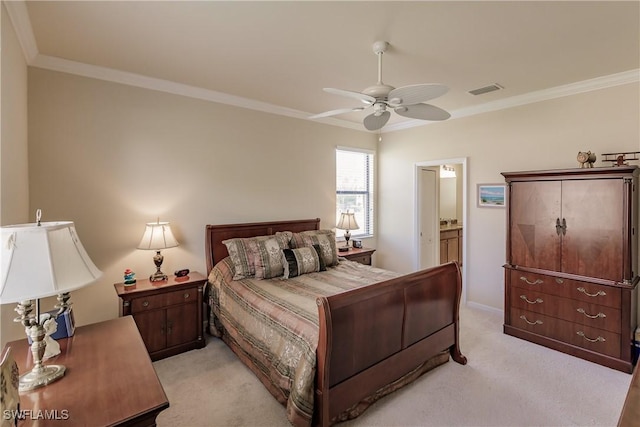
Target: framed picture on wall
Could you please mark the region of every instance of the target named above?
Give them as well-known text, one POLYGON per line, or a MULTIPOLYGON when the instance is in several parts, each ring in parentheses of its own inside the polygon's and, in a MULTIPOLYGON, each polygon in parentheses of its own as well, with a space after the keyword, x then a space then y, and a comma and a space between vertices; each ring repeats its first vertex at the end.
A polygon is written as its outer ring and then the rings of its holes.
POLYGON ((506 203, 506 184, 477 184, 477 203, 478 207, 483 207, 504 208, 506 203))

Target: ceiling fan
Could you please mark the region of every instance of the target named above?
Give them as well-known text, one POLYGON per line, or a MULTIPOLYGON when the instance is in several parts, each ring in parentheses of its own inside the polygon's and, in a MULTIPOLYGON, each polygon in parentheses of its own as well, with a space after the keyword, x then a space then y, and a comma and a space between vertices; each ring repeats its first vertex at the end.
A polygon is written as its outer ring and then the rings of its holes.
POLYGON ((363 123, 366 129, 372 131, 381 129, 388 121, 391 115, 388 109, 392 109, 398 114, 405 117, 422 120, 438 121, 450 118, 450 114, 444 110, 424 102, 443 95, 450 89, 446 86, 438 84, 421 84, 411 85, 395 88, 382 82, 382 55, 387 49, 389 45, 386 41, 376 41, 373 45, 373 51, 378 57, 378 81, 375 85, 368 87, 361 92, 357 92, 332 88, 323 88, 325 92, 355 99, 361 101, 365 106, 332 110, 308 117, 314 119, 332 116, 350 112, 362 111, 373 106, 373 112, 364 118, 363 123))

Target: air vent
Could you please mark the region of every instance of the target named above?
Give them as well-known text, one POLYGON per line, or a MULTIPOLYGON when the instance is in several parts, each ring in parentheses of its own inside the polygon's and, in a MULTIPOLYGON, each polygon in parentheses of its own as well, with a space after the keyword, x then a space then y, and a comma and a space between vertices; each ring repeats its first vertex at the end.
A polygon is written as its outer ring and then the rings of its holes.
POLYGON ((504 88, 502 86, 496 83, 492 84, 484 87, 472 90, 471 90, 467 93, 469 93, 476 96, 479 95, 499 90, 504 88))

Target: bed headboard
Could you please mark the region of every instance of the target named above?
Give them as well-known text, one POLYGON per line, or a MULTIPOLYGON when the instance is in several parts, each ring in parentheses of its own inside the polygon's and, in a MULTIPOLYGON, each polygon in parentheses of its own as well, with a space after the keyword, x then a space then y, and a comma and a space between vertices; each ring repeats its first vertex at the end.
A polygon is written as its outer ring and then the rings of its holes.
POLYGON ((216 225, 206 225, 205 246, 207 269, 207 276, 216 263, 228 256, 227 248, 221 241, 233 238, 243 238, 275 234, 276 232, 283 231, 299 232, 320 229, 320 218, 313 219, 251 223, 216 225))

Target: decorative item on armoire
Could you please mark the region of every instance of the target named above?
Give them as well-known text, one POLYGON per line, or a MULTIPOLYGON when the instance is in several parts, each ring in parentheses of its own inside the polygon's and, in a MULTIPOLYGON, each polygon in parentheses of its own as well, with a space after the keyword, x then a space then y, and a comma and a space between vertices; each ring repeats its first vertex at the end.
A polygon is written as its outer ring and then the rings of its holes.
POLYGON ((611 162, 613 166, 624 166, 629 165, 629 161, 636 161, 640 160, 640 150, 635 152, 624 152, 604 153, 602 154, 603 158, 602 162, 611 162))
POLYGON ((156 272, 149 277, 149 280, 153 282, 158 281, 166 281, 169 277, 161 271, 161 268, 164 258, 161 254, 161 250, 178 246, 179 244, 173 235, 171 228, 168 222, 160 222, 158 218, 156 223, 147 223, 143 236, 137 248, 145 250, 155 250, 156 254, 153 259, 156 266, 156 272))
POLYGON ((596 154, 589 151, 584 152, 580 151, 577 156, 577 160, 580 166, 580 168, 592 168, 593 164, 596 160, 596 154))

